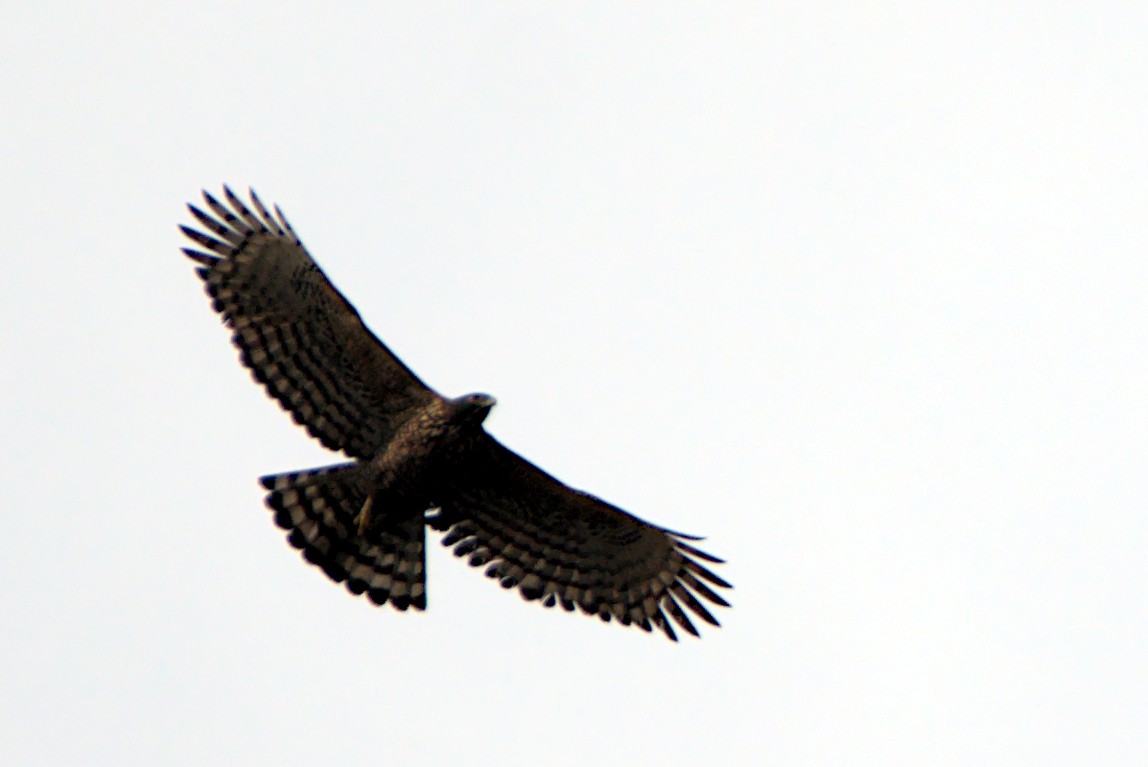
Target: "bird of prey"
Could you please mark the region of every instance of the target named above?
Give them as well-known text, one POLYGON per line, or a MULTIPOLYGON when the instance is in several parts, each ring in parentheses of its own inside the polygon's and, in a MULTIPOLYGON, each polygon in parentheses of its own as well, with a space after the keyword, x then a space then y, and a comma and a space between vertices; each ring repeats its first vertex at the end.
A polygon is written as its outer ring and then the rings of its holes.
POLYGON ((273 216, 251 190, 249 207, 225 186, 222 201, 204 191, 205 210, 187 205, 203 230, 179 227, 197 248, 185 248, 246 365, 266 391, 322 444, 353 459, 339 465, 262 477, 267 506, 303 557, 353 593, 400 610, 426 608, 424 539, 427 526, 444 534, 442 543, 509 589, 516 587, 524 598, 652 631, 654 627, 676 642, 675 626, 698 637, 689 613, 715 626, 719 623, 702 602, 729 606, 714 589, 731 586, 702 563, 723 562, 691 545, 697 538, 654 526, 594 496, 568 487, 504 446, 485 431, 482 424, 496 401, 484 393, 445 399, 427 386, 366 327, 359 315, 315 263, 277 205, 273 216))

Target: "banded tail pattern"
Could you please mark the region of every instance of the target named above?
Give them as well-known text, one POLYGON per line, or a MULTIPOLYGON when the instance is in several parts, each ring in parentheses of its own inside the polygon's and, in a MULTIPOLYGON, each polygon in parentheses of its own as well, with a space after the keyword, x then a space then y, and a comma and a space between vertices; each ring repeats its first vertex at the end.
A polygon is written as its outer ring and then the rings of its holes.
POLYGON ((265 502, 275 513, 275 524, 289 531, 288 542, 301 551, 307 561, 323 570, 333 581, 345 583, 351 594, 364 594, 377 605, 389 604, 401 611, 413 607, 421 611, 426 608, 424 522, 422 515, 388 521, 385 500, 376 496, 369 507, 373 518, 366 532, 361 531, 359 516, 368 500, 369 484, 362 465, 348 463, 314 470, 266 476, 259 481, 270 491, 265 502))

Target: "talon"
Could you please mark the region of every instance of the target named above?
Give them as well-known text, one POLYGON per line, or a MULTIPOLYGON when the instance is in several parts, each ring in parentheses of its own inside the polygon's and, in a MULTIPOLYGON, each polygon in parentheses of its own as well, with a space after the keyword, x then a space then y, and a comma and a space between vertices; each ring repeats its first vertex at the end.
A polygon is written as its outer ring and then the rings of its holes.
POLYGON ((364 535, 370 523, 370 513, 373 502, 373 495, 368 495, 360 511, 355 519, 358 529, 359 535, 364 535))

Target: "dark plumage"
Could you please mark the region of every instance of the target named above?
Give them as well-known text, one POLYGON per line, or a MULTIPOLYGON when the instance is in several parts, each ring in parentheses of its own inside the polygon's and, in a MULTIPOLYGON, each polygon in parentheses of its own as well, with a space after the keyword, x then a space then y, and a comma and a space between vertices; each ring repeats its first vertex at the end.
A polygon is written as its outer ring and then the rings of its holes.
POLYGON ((252 192, 250 209, 225 186, 225 204, 204 192, 207 211, 188 205, 203 231, 180 227, 199 248, 183 250, 196 263, 214 307, 231 329, 243 362, 273 398, 326 447, 356 460, 321 469, 262 477, 276 521, 307 560, 354 593, 401 610, 426 607, 424 538, 427 525, 444 532, 443 543, 506 588, 517 588, 524 598, 651 630, 655 626, 675 640, 673 624, 697 636, 689 614, 718 626, 704 602, 729 606, 713 589, 731 587, 700 562, 721 563, 688 543, 699 539, 653 526, 595 497, 568 487, 501 445, 482 428, 494 398, 479 393, 448 400, 427 387, 365 327, 356 311, 325 277, 277 206, 273 216, 252 192))

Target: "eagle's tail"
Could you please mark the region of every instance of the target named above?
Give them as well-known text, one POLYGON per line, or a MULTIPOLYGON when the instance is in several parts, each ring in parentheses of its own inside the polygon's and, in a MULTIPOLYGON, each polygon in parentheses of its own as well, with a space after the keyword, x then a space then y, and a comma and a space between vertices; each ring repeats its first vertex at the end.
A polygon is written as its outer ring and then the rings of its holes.
POLYGON ((366 594, 375 604, 389 603, 400 611, 412 607, 421 610, 426 608, 424 525, 422 514, 399 514, 389 517, 386 501, 374 489, 361 464, 348 463, 317 469, 261 477, 261 484, 270 491, 265 502, 275 513, 275 524, 289 531, 288 542, 301 550, 305 559, 320 568, 335 582, 344 582, 353 594, 366 594))

